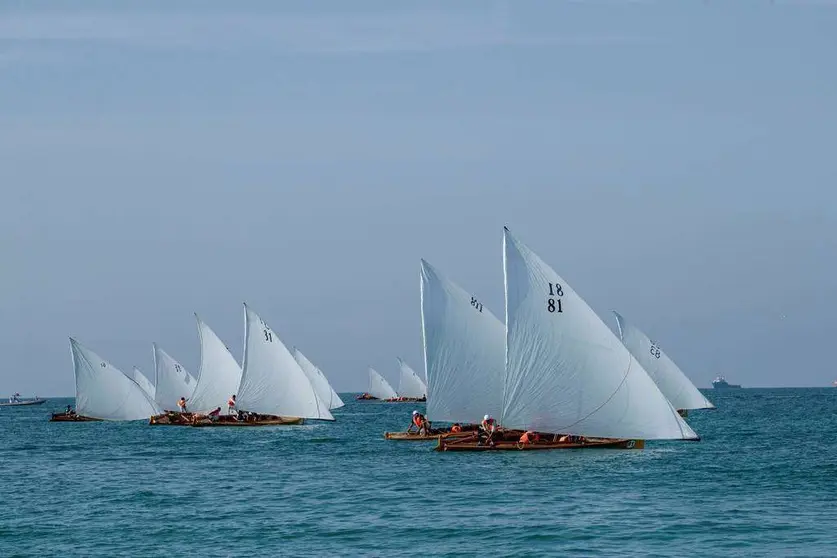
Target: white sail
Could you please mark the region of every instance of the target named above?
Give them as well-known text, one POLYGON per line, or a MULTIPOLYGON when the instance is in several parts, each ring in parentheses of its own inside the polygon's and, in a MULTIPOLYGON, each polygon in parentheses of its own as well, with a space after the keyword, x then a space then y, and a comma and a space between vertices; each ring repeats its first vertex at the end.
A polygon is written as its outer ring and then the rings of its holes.
POLYGON ((372 396, 378 399, 393 399, 398 397, 395 391, 387 381, 376 371, 370 367, 369 370, 370 383, 368 393, 372 396))
POLYGON ((506 229, 504 235, 504 262, 506 297, 506 369, 503 412, 501 424, 505 427, 596 437, 643 439, 700 439, 684 421, 647 373, 614 334, 575 291, 551 268, 506 229))
MULTIPOLYGON (((153 342, 153 353, 154 357, 156 386, 155 401, 162 410, 178 410, 177 402, 182 397, 190 399, 197 383, 195 379, 183 366, 157 345, 153 342)), ((190 405, 186 404, 188 410, 190 405)))
POLYGON ((293 352, 294 358, 306 374, 309 380, 314 387, 318 396, 326 405, 331 410, 343 407, 345 404, 331 386, 323 372, 308 359, 298 348, 294 347, 293 352))
POLYGON ((399 396, 409 398, 424 398, 427 394, 427 387, 415 371, 400 358, 397 359, 400 371, 399 387, 397 391, 399 396))
POLYGON ((153 401, 134 380, 92 351, 79 343, 70 337, 70 345, 73 362, 76 387, 76 414, 104 420, 126 421, 147 419, 159 411, 153 401))
POLYGON ((640 330, 627 321, 618 313, 614 311, 621 339, 626 348, 630 351, 655 382, 661 391, 676 409, 680 410, 703 409, 710 409, 715 407, 696 387, 673 361, 660 348, 658 344, 653 341, 640 330))
POLYGON ((318 396, 307 376, 287 348, 269 326, 251 309, 245 303, 245 347, 242 378, 238 392, 237 405, 239 409, 263 414, 314 419, 334 420, 326 405, 318 396))
POLYGON ((156 387, 140 370, 138 367, 134 366, 132 370, 131 378, 149 395, 152 400, 155 400, 156 387))
POLYGON ((503 323, 473 296, 440 274, 433 266, 421 260, 421 299, 424 354, 427 383, 427 417, 433 421, 458 422, 478 424, 485 414, 501 417, 505 368, 505 329, 503 323))
POLYGON ((231 395, 236 394, 241 380, 242 372, 241 368, 225 345, 209 326, 196 315, 201 347, 201 359, 198 378, 193 394, 187 403, 187 410, 194 412, 207 413, 219 407, 226 409, 227 401, 231 395))

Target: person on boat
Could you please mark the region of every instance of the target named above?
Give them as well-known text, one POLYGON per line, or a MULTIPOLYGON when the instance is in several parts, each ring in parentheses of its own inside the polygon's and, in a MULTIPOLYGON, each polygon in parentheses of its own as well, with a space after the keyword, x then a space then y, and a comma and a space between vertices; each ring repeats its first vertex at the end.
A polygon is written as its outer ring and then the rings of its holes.
POLYGON ((186 397, 182 397, 178 400, 177 404, 179 409, 181 413, 187 413, 186 404, 186 397))
POLYGON ((535 442, 539 440, 540 438, 538 434, 531 430, 528 430, 523 433, 519 439, 519 444, 527 445, 535 442))
POLYGON ((455 423, 451 428, 450 432, 453 433, 458 433, 462 432, 462 429, 460 424, 459 423, 455 423))
POLYGON ((75 413, 74 412, 71 405, 67 405, 65 413, 67 416, 71 416, 75 413))
POLYGON ((486 414, 481 422, 478 437, 479 443, 487 443, 494 446, 494 442, 493 438, 497 429, 495 420, 490 415, 486 414))
POLYGON ((236 410, 236 397, 234 393, 229 399, 228 402, 228 415, 232 415, 234 410, 236 410))
POLYGON ((412 418, 411 423, 406 432, 411 432, 415 426, 419 434, 425 435, 429 435, 429 424, 425 416, 420 413, 415 409, 412 413, 412 418))
POLYGON ((492 433, 496 431, 496 423, 494 419, 489 415, 485 415, 481 424, 481 428, 488 433, 492 433))

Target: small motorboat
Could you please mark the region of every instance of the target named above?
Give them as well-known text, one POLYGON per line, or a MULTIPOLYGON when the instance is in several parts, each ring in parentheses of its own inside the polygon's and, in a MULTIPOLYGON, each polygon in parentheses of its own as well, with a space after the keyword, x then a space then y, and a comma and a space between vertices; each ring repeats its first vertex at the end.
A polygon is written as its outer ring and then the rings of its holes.
POLYGON ((20 399, 20 393, 16 393, 8 398, 8 402, 4 402, 0 403, 0 406, 10 407, 17 406, 23 406, 38 405, 42 404, 48 400, 42 399, 35 396, 31 399, 20 399))

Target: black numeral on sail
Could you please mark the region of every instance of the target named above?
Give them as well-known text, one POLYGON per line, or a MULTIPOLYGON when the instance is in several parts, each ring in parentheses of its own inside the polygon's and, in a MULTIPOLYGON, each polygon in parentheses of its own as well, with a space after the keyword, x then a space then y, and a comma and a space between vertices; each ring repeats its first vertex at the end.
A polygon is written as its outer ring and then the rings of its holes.
POLYGON ((659 347, 653 342, 651 344, 650 350, 650 354, 657 358, 658 359, 660 358, 661 354, 659 347))
POLYGON ((270 330, 266 329, 263 330, 266 342, 272 342, 272 333, 270 330))
POLYGON ((563 312, 562 305, 562 301, 560 297, 562 297, 564 293, 561 285, 557 283, 548 283, 549 287, 549 297, 547 300, 547 310, 551 313, 559 313, 563 312))
POLYGON ((482 313, 483 309, 483 305, 476 298, 472 296, 471 299, 471 305, 481 313, 482 313))
POLYGON ((180 372, 181 370, 181 366, 179 364, 175 364, 174 367, 177 372, 180 372))

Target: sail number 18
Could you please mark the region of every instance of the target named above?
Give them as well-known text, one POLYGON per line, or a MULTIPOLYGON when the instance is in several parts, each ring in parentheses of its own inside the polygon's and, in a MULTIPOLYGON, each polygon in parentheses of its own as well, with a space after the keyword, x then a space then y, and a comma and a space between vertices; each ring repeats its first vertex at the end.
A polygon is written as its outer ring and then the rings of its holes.
POLYGON ((559 313, 563 312, 562 307, 562 302, 561 298, 564 294, 561 285, 557 283, 548 283, 549 287, 549 297, 547 300, 547 308, 548 312, 553 313, 557 312, 559 313))

